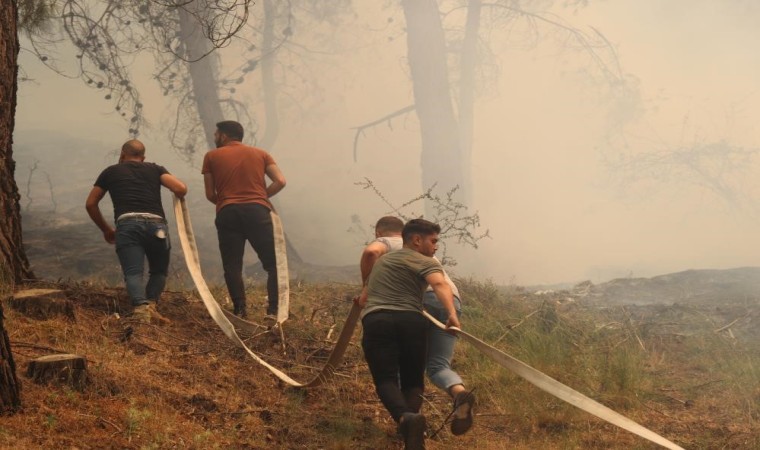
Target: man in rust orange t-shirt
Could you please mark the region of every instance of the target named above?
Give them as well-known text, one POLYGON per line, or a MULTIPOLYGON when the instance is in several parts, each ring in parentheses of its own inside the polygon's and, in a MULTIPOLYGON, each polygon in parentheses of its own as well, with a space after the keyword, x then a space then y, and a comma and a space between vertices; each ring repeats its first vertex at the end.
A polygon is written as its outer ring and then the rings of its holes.
POLYGON ((234 306, 234 313, 241 317, 246 317, 246 300, 242 272, 243 258, 246 240, 250 243, 267 273, 268 315, 276 316, 278 304, 278 287, 272 223, 270 212, 272 208, 269 199, 285 187, 286 180, 271 155, 264 150, 242 144, 244 133, 242 125, 234 121, 223 121, 216 124, 215 141, 217 148, 209 151, 204 158, 202 169, 204 179, 206 198, 216 205, 216 225, 226 284, 234 306), (268 186, 265 176, 272 180, 268 186))

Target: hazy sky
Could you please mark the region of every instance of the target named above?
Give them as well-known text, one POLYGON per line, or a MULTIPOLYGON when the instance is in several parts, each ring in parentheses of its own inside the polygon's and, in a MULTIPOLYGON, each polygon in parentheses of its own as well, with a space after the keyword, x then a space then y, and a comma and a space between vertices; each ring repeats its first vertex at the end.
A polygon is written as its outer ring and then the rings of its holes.
MULTIPOLYGON (((474 206, 491 235, 476 252, 462 252, 456 274, 524 284, 602 280, 623 276, 646 276, 694 268, 722 268, 760 264, 760 223, 752 202, 760 199, 753 179, 758 167, 755 156, 745 161, 745 172, 725 172, 729 184, 748 197, 742 209, 732 208, 690 172, 671 170, 672 179, 648 179, 619 188, 623 175, 603 163, 615 154, 638 155, 720 141, 748 149, 760 148, 760 135, 753 119, 760 110, 760 56, 755 45, 760 35, 756 25, 760 10, 749 2, 627 0, 611 2, 599 1, 577 11, 557 7, 552 12, 590 34, 595 27, 615 46, 621 67, 640 94, 639 111, 609 143, 610 118, 621 105, 610 101, 582 72, 589 60, 579 51, 561 51, 555 38, 528 47, 500 28, 490 31, 489 42, 498 59, 489 61, 498 69, 498 77, 481 92, 476 108, 473 158, 474 206)), ((368 176, 397 204, 419 194, 419 131, 415 116, 399 118, 367 132, 361 140, 358 163, 352 160, 353 128, 413 103, 407 72, 400 10, 358 10, 354 24, 342 27, 335 40, 345 40, 338 55, 309 55, 315 100, 281 99, 287 107, 279 140, 271 150, 290 182, 278 198, 286 230, 307 262, 330 264, 356 264, 364 237, 347 231, 356 213, 366 226, 389 211, 378 198, 353 184, 368 176)), ((102 156, 126 140, 126 127, 100 92, 85 88, 81 81, 55 77, 22 52, 21 63, 29 77, 38 80, 20 85, 16 127, 20 137, 34 130, 51 130, 94 141, 92 174, 92 180, 107 162, 102 156)), ((186 166, 168 150, 164 127, 169 110, 149 77, 150 61, 139 59, 145 109, 153 128, 144 132, 149 157, 191 182, 195 224, 211 227, 213 206, 203 200, 199 169, 186 166)), ((76 193, 83 203, 92 181, 86 181, 76 193)))

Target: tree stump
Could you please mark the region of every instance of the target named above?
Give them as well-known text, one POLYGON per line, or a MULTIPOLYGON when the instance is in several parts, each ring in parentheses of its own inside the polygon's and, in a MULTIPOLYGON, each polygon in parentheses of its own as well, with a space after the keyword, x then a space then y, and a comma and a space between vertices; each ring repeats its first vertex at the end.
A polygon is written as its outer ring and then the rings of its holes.
POLYGON ((2 305, 0 302, 0 412, 5 413, 16 411, 20 406, 20 387, 16 375, 16 368, 12 353, 8 335, 4 327, 2 305))
POLYGON ((43 384, 53 381, 61 384, 65 384, 73 387, 79 390, 83 389, 87 379, 86 370, 86 359, 81 356, 73 354, 57 354, 53 355, 48 355, 37 358, 29 362, 26 375, 36 383, 43 384))
POLYGON ((9 306, 25 315, 36 319, 45 320, 57 316, 64 316, 75 321, 74 308, 72 303, 66 296, 64 291, 56 289, 28 289, 15 292, 8 301, 9 306))

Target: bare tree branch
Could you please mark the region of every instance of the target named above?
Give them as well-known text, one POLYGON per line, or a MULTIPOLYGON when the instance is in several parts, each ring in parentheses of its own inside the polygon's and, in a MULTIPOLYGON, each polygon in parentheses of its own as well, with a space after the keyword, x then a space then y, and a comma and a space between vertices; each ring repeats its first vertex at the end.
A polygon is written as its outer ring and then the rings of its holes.
POLYGON ((481 225, 478 213, 469 214, 467 206, 456 200, 455 192, 459 189, 456 185, 442 196, 435 194, 435 184, 421 194, 397 206, 386 197, 374 183, 373 181, 365 177, 364 181, 353 183, 366 190, 370 190, 392 209, 385 214, 394 214, 406 221, 420 216, 409 208, 420 203, 429 202, 433 207, 433 216, 427 219, 440 224, 441 230, 440 234, 442 250, 441 263, 447 265, 456 265, 456 260, 447 255, 447 240, 455 240, 456 243, 477 249, 479 240, 490 237, 488 228, 484 232, 478 231, 481 225))
POLYGON ((359 137, 363 134, 365 129, 373 127, 384 122, 387 122, 389 127, 392 128, 391 120, 394 118, 415 110, 415 105, 412 104, 375 120, 356 127, 352 127, 356 132, 353 145, 353 158, 355 163, 357 161, 358 143, 359 137))

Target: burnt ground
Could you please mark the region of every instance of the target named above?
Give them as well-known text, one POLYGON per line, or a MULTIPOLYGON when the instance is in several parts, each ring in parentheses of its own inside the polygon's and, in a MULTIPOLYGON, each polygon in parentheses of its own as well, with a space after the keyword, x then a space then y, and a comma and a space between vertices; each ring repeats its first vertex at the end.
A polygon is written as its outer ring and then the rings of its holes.
MULTIPOLYGON (((5 320, 22 385, 22 409, 0 423, 0 448, 302 448, 306 449, 401 448, 394 427, 374 393, 360 349, 358 329, 344 361, 330 385, 306 391, 288 388, 233 345, 213 323, 196 295, 178 275, 158 307, 171 323, 147 325, 129 323, 130 308, 120 282, 116 258, 92 224, 50 223, 26 227, 30 257, 41 280, 29 286, 62 288, 73 307, 73 317, 55 316, 39 319, 4 304, 5 320), (82 390, 63 383, 36 384, 23 375, 33 357, 66 352, 87 357, 89 378, 82 390)), ((537 293, 516 286, 500 287, 476 280, 457 280, 466 302, 463 325, 473 334, 688 449, 760 449, 760 297, 754 292, 756 268, 724 271, 690 271, 647 279, 623 279, 601 284, 581 283, 572 289, 537 293)), ((445 428, 428 442, 428 448, 547 449, 646 449, 658 447, 552 398, 460 343, 455 364, 479 398, 475 428, 464 437, 453 437, 445 428)), ((326 359, 351 303, 345 300, 357 291, 355 268, 303 268, 292 279, 292 318, 286 323, 284 337, 270 333, 243 336, 255 352, 300 380, 308 379, 326 359)), ((423 407, 433 430, 442 425, 450 409, 444 394, 429 387, 423 407)), ((261 282, 250 290, 250 301, 263 307, 261 282)), ((225 305, 224 288, 216 286, 213 294, 225 305)), ((184 273, 181 260, 173 261, 176 272, 184 273)))

